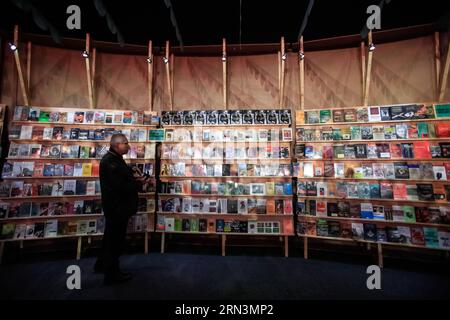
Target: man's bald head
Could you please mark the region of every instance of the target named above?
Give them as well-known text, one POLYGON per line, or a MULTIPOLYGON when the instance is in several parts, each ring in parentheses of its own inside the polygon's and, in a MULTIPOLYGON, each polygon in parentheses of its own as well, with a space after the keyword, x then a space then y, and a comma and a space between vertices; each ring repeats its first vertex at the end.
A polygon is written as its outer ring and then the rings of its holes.
POLYGON ((117 153, 121 155, 128 153, 129 149, 128 141, 127 137, 124 134, 120 133, 116 133, 118 134, 113 134, 110 141, 110 147, 117 153))

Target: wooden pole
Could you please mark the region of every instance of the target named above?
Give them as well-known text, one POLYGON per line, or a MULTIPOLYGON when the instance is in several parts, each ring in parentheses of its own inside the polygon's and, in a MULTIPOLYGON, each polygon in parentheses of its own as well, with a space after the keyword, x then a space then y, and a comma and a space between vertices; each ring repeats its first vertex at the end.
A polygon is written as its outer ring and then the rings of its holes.
POLYGON ((382 244, 380 243, 377 244, 378 248, 378 264, 380 268, 383 268, 384 264, 383 263, 383 259, 382 244))
POLYGON ((287 258, 289 255, 289 245, 288 236, 284 236, 284 250, 285 248, 284 256, 287 258))
POLYGON ((144 244, 144 254, 146 254, 147 256, 148 252, 148 240, 149 235, 148 231, 145 231, 144 238, 145 243, 144 244))
POLYGON ((77 253, 76 260, 80 260, 81 256, 82 244, 82 237, 78 237, 77 246, 77 253))
POLYGON ((165 251, 165 232, 162 232, 161 237, 161 253, 163 254, 165 251))
POLYGON ((440 43, 440 34, 437 30, 437 32, 435 32, 435 58, 436 78, 436 93, 438 98, 439 98, 440 80, 441 66, 441 62, 440 43))
POLYGON ((93 99, 92 84, 90 63, 90 59, 89 55, 90 51, 90 35, 88 32, 86 35, 86 45, 85 50, 88 55, 88 56, 85 60, 87 79, 88 90, 89 100, 89 106, 92 110, 94 108, 93 99))
POLYGON ((447 84, 448 77, 450 66, 450 42, 447 49, 447 54, 443 71, 442 78, 440 84, 441 88, 440 86, 439 102, 441 102, 444 100, 445 92, 447 84))
POLYGON ((96 60, 97 52, 96 48, 93 48, 92 63, 92 74, 91 78, 92 96, 93 104, 94 108, 96 104, 95 101, 96 101, 95 96, 95 86, 96 68, 96 60))
POLYGON ((27 82, 27 91, 30 96, 31 91, 30 93, 31 74, 31 55, 32 45, 30 41, 29 41, 27 45, 27 79, 26 84, 27 82))
POLYGON ((226 40, 227 39, 223 38, 222 49, 222 59, 223 79, 223 106, 226 110, 227 108, 227 59, 226 44, 226 40))
POLYGON ((285 45, 285 41, 283 36, 281 39, 281 81, 280 100, 280 108, 282 108, 284 103, 284 95, 285 75, 286 58, 285 45))
POLYGON ((152 41, 149 41, 148 50, 148 92, 149 106, 149 110, 153 112, 153 50, 152 41))
POLYGON ((303 240, 304 242, 304 259, 306 259, 307 261, 308 257, 308 238, 305 236, 303 240))
POLYGON ((280 100, 281 83, 281 54, 279 50, 278 52, 278 81, 279 97, 279 102, 280 100))
MULTIPOLYGON (((364 96, 364 106, 367 106, 368 104, 369 93, 371 77, 372 61, 373 53, 374 52, 369 50, 368 57, 367 65, 367 69, 365 85, 364 91, 365 89, 364 96)), ((372 45, 372 31, 370 31, 368 35, 368 36, 369 47, 371 43, 372 45)))
POLYGON ((300 77, 299 81, 300 87, 300 110, 304 110, 305 104, 305 71, 304 50, 304 44, 303 35, 300 39, 300 43, 299 62, 299 67, 300 77))
POLYGON ((167 81, 167 89, 169 97, 169 102, 170 110, 173 110, 173 106, 172 95, 170 71, 169 62, 169 41, 166 41, 165 60, 166 79, 167 81))
POLYGON ((222 256, 225 256, 226 254, 226 235, 222 234, 222 247, 221 245, 222 252, 222 256))
POLYGON ((19 54, 19 47, 18 49, 19 41, 19 27, 17 24, 14 29, 14 45, 16 46, 16 50, 14 52, 15 61, 18 74, 19 78, 19 81, 21 89, 24 102, 25 106, 29 106, 29 102, 27 90, 26 88, 24 76, 20 59, 19 54))
POLYGON ((174 100, 174 55, 175 54, 171 53, 170 58, 170 70, 171 88, 171 92, 172 104, 174 100))
POLYGON ((366 73, 366 49, 364 41, 362 41, 361 44, 361 65, 362 83, 362 91, 361 95, 362 103, 364 104, 365 91, 366 73))

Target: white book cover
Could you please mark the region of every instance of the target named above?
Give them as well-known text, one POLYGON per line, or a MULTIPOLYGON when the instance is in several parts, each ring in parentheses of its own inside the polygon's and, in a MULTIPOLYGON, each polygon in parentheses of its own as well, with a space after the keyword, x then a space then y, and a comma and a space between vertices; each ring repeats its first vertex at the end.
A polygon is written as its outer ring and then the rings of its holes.
POLYGON ((447 180, 446 170, 444 166, 433 166, 434 179, 437 180, 441 181, 442 180, 447 180))
POLYGON ((200 202, 200 212, 203 213, 209 213, 210 209, 210 200, 207 198, 202 198, 200 202))
POLYGON ((63 190, 64 195, 75 195, 76 191, 76 180, 64 180, 64 192, 63 190))
MULTIPOLYGON (((442 231, 438 231, 439 245, 440 249, 441 248, 447 249, 450 248, 450 232, 442 231)), ((17 229, 17 226, 16 227, 17 229)))
POLYGON ((97 220, 91 220, 87 221, 87 234, 93 234, 97 233, 97 220))
POLYGON ((328 197, 328 184, 325 182, 317 182, 317 196, 320 197, 328 197))
POLYGON ((362 223, 352 223, 352 230, 353 238, 360 239, 364 239, 364 228, 362 223))
POLYGON ((372 128, 373 136, 373 140, 385 140, 384 127, 385 126, 373 126, 372 128))
POLYGON ((83 221, 78 221, 77 233, 78 235, 82 235, 87 234, 88 221, 82 220, 83 221))
POLYGON ((385 213, 384 206, 374 205, 373 208, 373 216, 375 220, 385 220, 385 213))
POLYGON ((89 181, 87 182, 86 193, 88 195, 95 195, 95 181, 89 181))
POLYGON ((73 176, 76 177, 81 177, 83 173, 82 167, 82 163, 75 163, 74 165, 74 169, 73 176))
POLYGON ((154 144, 146 144, 145 147, 145 156, 143 156, 147 159, 155 159, 156 145, 154 144))
POLYGON ((411 232, 410 227, 401 226, 397 226, 397 228, 400 238, 400 240, 402 243, 411 244, 411 232))
POLYGON ((45 238, 54 237, 58 236, 57 235, 58 227, 58 220, 47 220, 45 224, 45 238))
POLYGON ((16 106, 14 110, 13 120, 16 121, 20 121, 21 119, 22 111, 23 107, 21 106, 16 106))
POLYGON ((215 199, 209 199, 209 209, 208 213, 217 213, 217 205, 218 207, 217 200, 215 199))
POLYGON ((327 201, 317 200, 316 205, 316 215, 319 217, 327 217, 327 201))
POLYGON ((73 112, 67 112, 67 123, 74 123, 75 115, 75 113, 73 112))
POLYGON ((381 120, 381 118, 380 107, 368 107, 368 112, 369 122, 380 122, 381 120))
POLYGON ((23 125, 21 128, 20 137, 21 140, 31 140, 32 138, 32 133, 33 127, 31 126, 27 126, 23 125))
POLYGON ((188 197, 182 199, 182 208, 184 213, 191 213, 192 211, 192 198, 188 197))
MULTIPOLYGON (((200 202, 201 200, 197 198, 193 198, 191 201, 191 209, 192 213, 201 213, 200 204, 200 202)), ((183 203, 184 205, 184 200, 183 203)))
MULTIPOLYGON (((304 163, 303 174, 305 178, 313 178, 314 176, 314 167, 312 162, 306 162, 304 163)), ((336 168, 336 163, 335 166, 336 168)))
POLYGON ((251 234, 256 234, 257 232, 257 221, 248 221, 248 233, 251 234))
POLYGON ((384 175, 386 179, 395 179, 395 168, 393 163, 386 163, 382 165, 384 166, 383 167, 384 175))
POLYGON ((63 183, 62 181, 58 181, 54 183, 52 189, 52 196, 62 196, 64 188, 63 183))
POLYGON ((52 140, 53 138, 53 128, 44 128, 43 134, 43 138, 41 139, 46 140, 52 140))
POLYGON ((238 214, 248 214, 248 205, 247 207, 248 202, 247 198, 239 198, 238 201, 238 214))
POLYGON ((15 226, 14 239, 25 239, 26 235, 27 224, 16 224, 15 226))
POLYGON ((217 200, 218 206, 217 212, 223 214, 223 213, 227 213, 227 199, 219 199, 217 200))
POLYGON ((170 217, 165 217, 165 231, 170 232, 174 232, 175 230, 175 219, 170 217))
POLYGON ((345 167, 344 163, 334 163, 334 166, 335 178, 344 178, 345 176, 345 167))
POLYGON ((34 224, 27 224, 26 227, 26 233, 25 238, 27 239, 31 239, 35 238, 34 232, 35 226, 34 224))

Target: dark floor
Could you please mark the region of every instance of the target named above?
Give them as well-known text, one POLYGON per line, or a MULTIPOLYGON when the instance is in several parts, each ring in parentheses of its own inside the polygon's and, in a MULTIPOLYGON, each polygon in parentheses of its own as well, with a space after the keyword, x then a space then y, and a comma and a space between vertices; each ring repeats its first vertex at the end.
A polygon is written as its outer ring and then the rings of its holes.
POLYGON ((450 299, 450 274, 441 268, 436 272, 412 268, 385 268, 382 272, 382 290, 371 291, 366 288, 366 269, 369 264, 321 259, 304 260, 298 257, 285 258, 274 256, 231 256, 223 257, 215 255, 170 253, 163 254, 153 253, 149 255, 128 255, 121 258, 123 268, 134 273, 133 281, 112 287, 102 287, 102 275, 93 274, 92 269, 94 258, 86 258, 79 261, 71 260, 21 262, 0 266, 0 299, 184 299, 328 299, 450 299), (82 289, 71 291, 66 289, 66 268, 73 264, 79 265, 82 271, 82 289))

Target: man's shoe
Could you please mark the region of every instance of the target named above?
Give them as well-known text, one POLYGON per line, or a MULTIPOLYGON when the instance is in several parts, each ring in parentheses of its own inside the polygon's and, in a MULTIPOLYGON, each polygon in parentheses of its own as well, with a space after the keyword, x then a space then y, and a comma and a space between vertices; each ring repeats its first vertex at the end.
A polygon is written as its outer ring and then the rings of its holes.
POLYGON ((119 272, 112 275, 105 275, 104 281, 104 285, 106 285, 107 286, 125 282, 130 281, 132 278, 131 274, 127 273, 123 273, 119 272))

